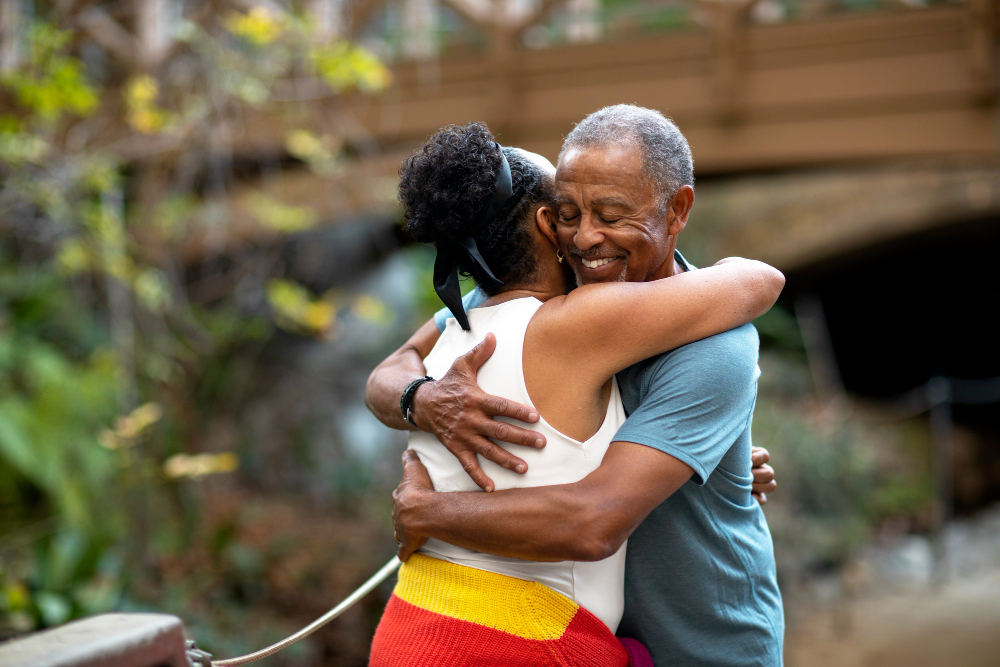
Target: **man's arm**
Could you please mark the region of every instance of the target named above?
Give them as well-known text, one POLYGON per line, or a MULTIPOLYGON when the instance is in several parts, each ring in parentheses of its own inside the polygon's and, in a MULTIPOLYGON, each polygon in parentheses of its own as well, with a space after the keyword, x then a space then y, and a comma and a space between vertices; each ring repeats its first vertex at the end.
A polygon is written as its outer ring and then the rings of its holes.
POLYGON ((479 465, 477 454, 508 469, 523 473, 527 470, 527 464, 490 439, 537 448, 545 447, 545 439, 541 434, 493 418, 501 416, 529 423, 538 422, 538 413, 527 406, 483 392, 475 381, 479 367, 489 359, 495 349, 496 339, 491 333, 470 352, 458 358, 444 376, 417 388, 412 404, 412 414, 416 427, 405 420, 400 409, 400 397, 410 382, 425 375, 424 359, 441 336, 434 319, 424 325, 401 347, 376 367, 366 383, 365 403, 374 415, 389 427, 408 430, 419 429, 435 435, 452 454, 456 456, 475 483, 488 492, 495 486, 479 465))
MULTIPOLYGON (((402 481, 393 496, 393 515, 399 547, 399 557, 404 561, 430 537, 467 548, 502 556, 538 561, 599 560, 613 554, 646 516, 692 476, 692 469, 676 459, 649 447, 626 442, 613 442, 599 468, 579 482, 571 484, 499 491, 486 496, 476 493, 436 493, 425 468, 414 451, 404 452, 402 481)), ((753 448, 754 492, 763 505, 767 494, 776 488, 766 449, 753 448)))
POLYGON ((502 556, 539 561, 600 560, 614 554, 644 518, 692 476, 693 470, 676 458, 646 446, 627 442, 614 442, 610 446, 600 466, 584 479, 572 484, 505 490, 487 494, 472 492, 439 493, 434 491, 426 471, 414 451, 405 451, 403 479, 393 496, 393 516, 401 559, 405 560, 430 537, 463 547, 502 556))

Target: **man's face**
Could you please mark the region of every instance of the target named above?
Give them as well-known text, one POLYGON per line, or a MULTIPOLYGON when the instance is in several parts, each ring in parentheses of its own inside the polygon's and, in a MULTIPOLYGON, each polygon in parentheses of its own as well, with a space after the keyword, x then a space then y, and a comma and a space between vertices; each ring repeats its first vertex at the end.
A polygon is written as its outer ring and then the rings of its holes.
POLYGON ((630 147, 609 147, 579 148, 571 147, 565 151, 557 166, 556 183, 558 220, 556 230, 560 246, 576 276, 578 285, 619 281, 639 282, 649 280, 672 256, 667 212, 659 212, 654 189, 642 177, 640 151, 630 147))

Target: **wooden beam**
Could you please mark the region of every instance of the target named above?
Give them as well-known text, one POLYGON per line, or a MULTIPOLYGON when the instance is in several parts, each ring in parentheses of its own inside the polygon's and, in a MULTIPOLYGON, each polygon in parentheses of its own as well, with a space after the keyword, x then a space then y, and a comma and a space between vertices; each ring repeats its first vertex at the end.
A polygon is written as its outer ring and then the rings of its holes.
POLYGON ((996 38, 998 13, 997 8, 997 0, 969 0, 970 4, 966 26, 968 37, 968 55, 972 79, 977 90, 977 97, 980 102, 987 103, 996 97, 997 63, 997 49, 996 38))
POLYGON ((697 5, 707 13, 712 29, 712 88, 715 105, 715 112, 718 122, 728 124, 739 122, 745 113, 746 73, 748 69, 747 30, 749 15, 758 0, 699 0, 697 5))

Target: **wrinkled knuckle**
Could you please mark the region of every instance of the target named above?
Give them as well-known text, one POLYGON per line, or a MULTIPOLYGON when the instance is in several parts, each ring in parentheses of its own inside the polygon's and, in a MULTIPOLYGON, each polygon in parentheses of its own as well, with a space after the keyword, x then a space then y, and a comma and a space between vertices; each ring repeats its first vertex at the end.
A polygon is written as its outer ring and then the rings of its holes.
POLYGON ((499 414, 505 413, 509 407, 509 403, 507 399, 501 398, 497 398, 495 401, 495 411, 499 414))
POLYGON ((495 438, 502 440, 507 441, 510 435, 511 430, 511 426, 505 422, 497 422, 495 429, 495 438))

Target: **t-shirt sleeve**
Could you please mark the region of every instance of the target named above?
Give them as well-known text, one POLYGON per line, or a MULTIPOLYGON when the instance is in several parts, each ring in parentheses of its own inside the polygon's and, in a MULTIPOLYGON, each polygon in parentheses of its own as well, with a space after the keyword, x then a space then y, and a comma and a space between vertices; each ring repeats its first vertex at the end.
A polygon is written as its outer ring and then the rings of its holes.
MULTIPOLYGON (((488 297, 478 286, 464 296, 462 300, 465 310, 468 311, 481 305, 488 297)), ((434 318, 435 324, 442 333, 446 327, 447 319, 453 316, 449 308, 445 307, 435 313, 434 318)))
POLYGON ((750 324, 682 347, 662 356, 648 368, 642 381, 645 389, 638 406, 615 436, 615 440, 633 442, 658 449, 682 461, 694 470, 693 480, 698 484, 704 483, 749 423, 755 402, 759 372, 757 364, 759 341, 756 330, 750 324))

